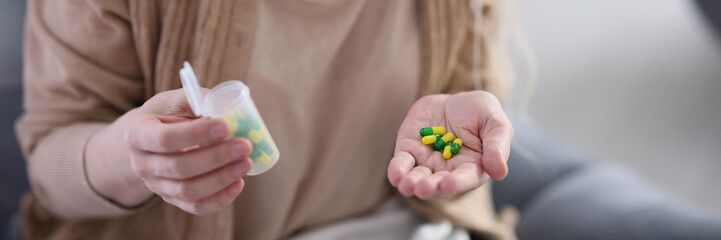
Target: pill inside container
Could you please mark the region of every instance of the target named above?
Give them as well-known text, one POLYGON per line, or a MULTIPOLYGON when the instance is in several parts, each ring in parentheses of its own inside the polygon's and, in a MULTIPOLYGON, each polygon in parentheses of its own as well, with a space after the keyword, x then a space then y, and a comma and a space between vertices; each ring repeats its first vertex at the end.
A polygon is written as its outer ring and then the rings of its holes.
POLYGON ((226 81, 213 88, 203 97, 195 74, 192 68, 188 62, 184 62, 184 67, 180 71, 180 76, 184 91, 192 109, 196 116, 210 117, 217 119, 223 119, 227 125, 229 129, 231 137, 243 137, 249 139, 253 146, 253 150, 250 157, 254 165, 247 175, 255 175, 263 173, 273 167, 276 163, 279 157, 279 151, 257 109, 251 97, 249 88, 242 82, 235 80, 226 81))

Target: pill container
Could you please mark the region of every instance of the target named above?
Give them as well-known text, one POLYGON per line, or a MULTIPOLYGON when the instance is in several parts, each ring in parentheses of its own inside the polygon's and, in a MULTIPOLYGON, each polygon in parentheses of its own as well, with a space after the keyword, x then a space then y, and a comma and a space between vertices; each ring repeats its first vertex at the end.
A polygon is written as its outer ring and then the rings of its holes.
POLYGON ((246 174, 250 175, 255 175, 263 173, 273 167, 276 163, 279 157, 279 151, 258 111, 250 95, 249 88, 242 82, 235 80, 226 81, 213 88, 203 97, 195 74, 192 68, 188 62, 184 62, 184 66, 180 71, 181 80, 186 96, 195 115, 217 119, 223 119, 229 128, 230 133, 230 137, 243 137, 249 139, 253 146, 253 151, 250 155, 253 165, 252 169, 246 174))

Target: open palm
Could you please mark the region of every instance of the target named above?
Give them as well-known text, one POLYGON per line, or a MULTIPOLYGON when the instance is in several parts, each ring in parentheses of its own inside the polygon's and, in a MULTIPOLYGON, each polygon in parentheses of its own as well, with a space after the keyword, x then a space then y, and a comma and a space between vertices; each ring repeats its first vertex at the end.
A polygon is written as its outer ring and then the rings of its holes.
POLYGON ((505 177, 508 171, 506 163, 509 153, 513 130, 496 97, 489 93, 480 91, 475 91, 448 95, 434 95, 423 97, 414 104, 400 127, 396 142, 395 153, 388 167, 388 179, 405 197, 414 195, 424 199, 435 197, 446 197, 474 189, 482 185, 490 177, 499 180, 505 177), (459 153, 447 160, 443 158, 442 154, 421 142, 420 128, 443 125, 447 132, 451 132, 463 141, 463 145, 459 153))

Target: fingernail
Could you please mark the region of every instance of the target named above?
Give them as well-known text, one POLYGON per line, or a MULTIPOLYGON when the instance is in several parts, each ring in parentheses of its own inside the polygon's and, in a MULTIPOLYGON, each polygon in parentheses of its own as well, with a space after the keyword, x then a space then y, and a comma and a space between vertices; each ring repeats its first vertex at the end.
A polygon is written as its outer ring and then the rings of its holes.
POLYGON ((234 160, 236 160, 242 157, 243 153, 243 150, 240 142, 232 142, 230 148, 231 152, 231 156, 232 156, 234 160))
POLYGON ((228 133, 224 126, 221 125, 221 124, 217 124, 211 128, 211 136, 215 139, 224 139, 227 135, 228 133))

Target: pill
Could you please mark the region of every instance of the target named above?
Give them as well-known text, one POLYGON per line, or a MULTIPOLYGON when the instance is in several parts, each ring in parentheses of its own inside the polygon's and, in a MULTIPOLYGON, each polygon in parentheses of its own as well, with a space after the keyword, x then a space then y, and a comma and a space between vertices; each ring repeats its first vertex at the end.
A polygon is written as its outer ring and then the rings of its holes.
POLYGON ((250 128, 255 129, 260 129, 261 127, 258 120, 256 119, 251 115, 249 115, 246 119, 245 117, 245 121, 250 128))
POLYGON ((260 157, 265 153, 262 150, 258 149, 253 149, 253 150, 249 157, 253 160, 253 163, 256 163, 259 157, 260 157))
POLYGON ((425 144, 431 144, 436 142, 437 138, 435 135, 430 135, 422 137, 422 143, 425 144))
POLYGON ((438 139, 434 145, 433 144, 433 149, 437 151, 440 151, 445 147, 446 143, 443 139, 438 139))
POLYGON ((444 134, 445 132, 445 128, 441 126, 436 126, 438 127, 429 127, 423 128, 420 130, 420 134, 421 136, 425 136, 437 134, 444 134))
POLYGON ((272 155, 274 152, 273 148, 270 144, 269 142, 264 139, 257 143, 253 144, 253 148, 254 150, 257 149, 262 151, 269 155, 272 155))
POLYGON ((263 136, 261 132, 257 130, 253 129, 248 132, 248 139, 251 140, 252 143, 258 143, 262 141, 263 140, 263 136))
POLYGON ((264 138, 268 139, 270 138, 270 134, 267 128, 263 128, 263 130, 261 132, 264 138))
POLYGON ((248 130, 247 124, 242 120, 244 117, 243 113, 236 112, 238 113, 231 113, 226 115, 223 119, 226 124, 227 124, 230 134, 229 138, 232 137, 244 137, 246 136, 249 129, 248 130))
POLYGON ((235 136, 235 134, 238 128, 238 124, 235 120, 234 116, 231 114, 224 116, 224 121, 226 124, 228 128, 230 134, 229 134, 228 138, 235 136))
POLYGON ((447 133, 442 137, 443 141, 448 143, 452 141, 454 137, 454 134, 449 132, 450 133, 447 133))
POLYGON ((241 120, 242 121, 239 121, 237 125, 237 129, 234 136, 239 137, 244 137, 248 135, 249 131, 250 130, 246 124, 246 123, 241 120))
POLYGON ((462 140, 459 138, 458 138, 454 140, 452 145, 451 146, 451 152, 454 154, 458 154, 459 151, 462 145, 462 140))
POLYGON ((265 145, 267 146, 261 146, 262 151, 269 155, 271 155, 275 152, 273 148, 269 145, 265 145))
POLYGON ((435 134, 437 135, 431 135, 422 137, 422 142, 425 144, 431 144, 435 143, 439 138, 440 140, 442 136, 439 134, 435 134))
POLYGON ((443 157, 446 159, 450 159, 452 156, 451 150, 451 146, 445 146, 443 153, 443 157))
POLYGON ((271 159, 269 155, 265 153, 264 153, 259 157, 257 158, 257 162, 259 162, 265 165, 269 165, 271 163, 271 159))

